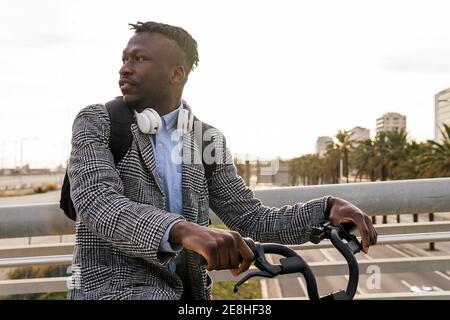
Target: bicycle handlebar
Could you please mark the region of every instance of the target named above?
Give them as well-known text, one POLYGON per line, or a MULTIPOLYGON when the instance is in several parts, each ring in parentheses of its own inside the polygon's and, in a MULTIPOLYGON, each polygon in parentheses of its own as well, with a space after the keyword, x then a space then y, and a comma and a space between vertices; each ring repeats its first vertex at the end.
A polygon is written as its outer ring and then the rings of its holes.
POLYGON ((257 276, 271 278, 283 274, 300 273, 304 276, 307 288, 308 296, 310 300, 328 299, 337 300, 351 300, 354 296, 356 292, 358 284, 359 272, 358 264, 354 254, 362 250, 362 246, 355 236, 349 232, 351 230, 350 225, 343 225, 333 226, 328 222, 319 228, 313 228, 310 238, 311 242, 318 243, 324 239, 330 239, 331 242, 344 257, 347 262, 349 270, 349 279, 347 287, 345 291, 342 290, 324 297, 320 298, 315 277, 307 262, 293 250, 281 244, 255 242, 250 238, 244 239, 254 254, 254 264, 260 271, 249 273, 236 283, 234 288, 234 292, 238 292, 239 286, 251 278, 257 276), (275 254, 283 256, 279 265, 275 265, 268 262, 265 256, 267 254, 275 254))

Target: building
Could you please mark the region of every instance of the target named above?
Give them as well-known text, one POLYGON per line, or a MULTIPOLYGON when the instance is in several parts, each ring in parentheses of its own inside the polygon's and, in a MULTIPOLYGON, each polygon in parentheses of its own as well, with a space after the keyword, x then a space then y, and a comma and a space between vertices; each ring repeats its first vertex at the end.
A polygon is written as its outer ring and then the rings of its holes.
POLYGON ((405 130, 406 132, 406 116, 394 112, 390 112, 385 114, 381 117, 376 119, 376 133, 382 132, 393 131, 405 130))
POLYGON ((357 126, 352 129, 351 130, 351 140, 358 141, 362 141, 370 139, 370 131, 369 129, 357 126))
POLYGON ((435 95, 435 141, 440 142, 443 138, 440 130, 441 130, 444 124, 450 125, 450 88, 447 89, 440 92, 435 95))
POLYGON ((333 143, 333 141, 332 137, 326 136, 321 136, 317 138, 315 149, 316 149, 316 153, 320 154, 321 155, 325 153, 327 149, 327 146, 333 143))

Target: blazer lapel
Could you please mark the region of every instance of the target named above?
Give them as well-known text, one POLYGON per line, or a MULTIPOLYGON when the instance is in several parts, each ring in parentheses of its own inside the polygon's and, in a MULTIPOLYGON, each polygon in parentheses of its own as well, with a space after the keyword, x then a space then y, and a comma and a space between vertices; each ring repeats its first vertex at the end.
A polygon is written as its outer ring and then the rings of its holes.
POLYGON ((148 135, 141 132, 138 128, 136 123, 131 124, 131 130, 134 138, 140 151, 142 157, 147 168, 152 175, 161 192, 163 193, 157 174, 156 169, 156 162, 154 156, 154 151, 150 139, 152 138, 148 135))

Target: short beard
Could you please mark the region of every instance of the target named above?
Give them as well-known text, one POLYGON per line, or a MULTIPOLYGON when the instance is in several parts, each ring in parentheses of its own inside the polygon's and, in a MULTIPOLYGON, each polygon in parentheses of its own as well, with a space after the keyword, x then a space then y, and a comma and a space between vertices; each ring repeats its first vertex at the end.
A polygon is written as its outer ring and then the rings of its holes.
POLYGON ((132 100, 130 101, 129 97, 127 95, 123 95, 123 97, 122 98, 124 103, 128 106, 132 108, 136 108, 139 102, 137 101, 132 101, 132 100))

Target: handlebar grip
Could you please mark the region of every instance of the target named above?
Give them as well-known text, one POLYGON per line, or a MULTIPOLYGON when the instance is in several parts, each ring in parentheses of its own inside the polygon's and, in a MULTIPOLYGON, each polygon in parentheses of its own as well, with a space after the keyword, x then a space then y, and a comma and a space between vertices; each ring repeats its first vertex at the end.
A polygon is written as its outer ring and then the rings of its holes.
POLYGON ((356 231, 356 225, 352 222, 344 222, 346 223, 341 223, 340 226, 349 234, 351 234, 355 229, 356 231))
POLYGON ((253 253, 255 257, 258 255, 257 247, 255 241, 252 239, 248 237, 243 238, 244 241, 253 253))

